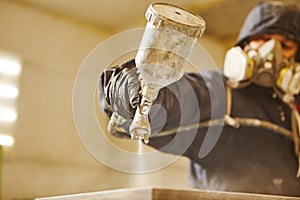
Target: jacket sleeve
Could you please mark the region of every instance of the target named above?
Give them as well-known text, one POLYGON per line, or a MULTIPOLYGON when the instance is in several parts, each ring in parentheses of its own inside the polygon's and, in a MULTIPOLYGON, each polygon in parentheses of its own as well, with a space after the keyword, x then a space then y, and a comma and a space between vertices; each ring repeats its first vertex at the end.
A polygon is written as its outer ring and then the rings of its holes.
MULTIPOLYGON (((199 73, 185 73, 181 79, 165 88, 161 89, 158 96, 153 105, 149 114, 150 122, 152 133, 149 144, 156 148, 160 148, 169 144, 171 140, 181 134, 185 135, 179 140, 184 143, 189 142, 194 138, 193 134, 197 129, 194 128, 190 131, 183 131, 179 130, 179 127, 183 127, 196 125, 200 122, 209 120, 213 118, 220 118, 224 116, 226 107, 225 102, 225 96, 224 81, 222 75, 217 71, 206 71, 199 73), (168 132, 170 133, 166 135, 161 134, 168 132), (191 132, 191 134, 185 134, 185 132, 191 132)), ((136 70, 134 60, 133 60, 117 67, 104 71, 101 75, 99 81, 99 105, 102 111, 106 113, 110 117, 115 110, 112 105, 108 90, 111 90, 113 80, 127 74, 122 72, 126 69, 132 70, 136 70)), ((126 119, 128 120, 125 127, 121 127, 128 132, 124 134, 129 135, 128 130, 130 124, 133 116, 128 115, 126 119)), ((174 149, 169 149, 171 153, 181 153, 174 149)))
POLYGON ((175 83, 167 87, 160 90, 158 97, 154 103, 153 107, 150 112, 150 117, 152 129, 154 134, 168 129, 173 129, 179 126, 186 126, 215 118, 223 117, 225 112, 225 91, 223 79, 221 75, 217 72, 208 71, 200 73, 185 73, 181 79, 175 83))
POLYGON ((205 137, 206 130, 203 130, 203 135, 199 134, 199 129, 198 125, 199 123, 213 119, 219 119, 224 117, 226 110, 226 102, 224 80, 222 75, 217 71, 206 71, 199 73, 185 73, 183 77, 180 80, 166 88, 161 89, 158 97, 150 112, 150 121, 153 135, 150 139, 149 145, 164 152, 188 156, 195 153, 194 152, 187 152, 194 148, 191 146, 201 144, 205 137), (178 127, 193 127, 184 130, 178 127))

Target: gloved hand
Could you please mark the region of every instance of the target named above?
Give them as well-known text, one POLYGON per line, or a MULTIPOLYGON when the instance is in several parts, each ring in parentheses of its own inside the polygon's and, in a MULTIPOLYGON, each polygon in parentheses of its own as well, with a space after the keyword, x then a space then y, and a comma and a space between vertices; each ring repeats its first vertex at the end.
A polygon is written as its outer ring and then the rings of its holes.
POLYGON ((138 78, 137 71, 134 60, 131 60, 121 65, 107 70, 106 70, 101 74, 98 85, 99 103, 100 108, 111 118, 108 127, 108 131, 113 135, 118 137, 122 137, 126 136, 124 132, 128 134, 128 130, 135 113, 135 109, 136 109, 139 103, 140 99, 139 90, 140 92, 140 82, 138 78))

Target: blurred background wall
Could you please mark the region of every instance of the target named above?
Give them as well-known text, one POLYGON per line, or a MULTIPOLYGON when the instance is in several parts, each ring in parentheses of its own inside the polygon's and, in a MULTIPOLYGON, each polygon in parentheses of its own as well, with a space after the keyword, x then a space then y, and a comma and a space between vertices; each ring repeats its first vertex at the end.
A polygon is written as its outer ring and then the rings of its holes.
MULTIPOLYGON (((39 197, 52 196, 120 188, 147 186, 190 187, 188 183, 188 162, 187 158, 181 158, 170 166, 154 172, 145 174, 133 174, 117 171, 106 166, 97 160, 89 153, 80 140, 73 121, 72 100, 73 85, 80 66, 87 55, 100 43, 111 36, 122 31, 137 27, 143 28, 145 24, 144 13, 151 1, 108 1, 78 0, 74 1, 64 0, 60 1, 54 0, 35 1, 31 0, 0 0, 0 54, 8 54, 13 55, 20 59, 22 68, 18 81, 19 92, 16 103, 17 114, 16 121, 8 126, 0 122, 0 132, 13 137, 14 144, 8 147, 2 146, 1 197, 6 200, 15 199, 13 200, 32 199, 39 197), (105 22, 113 26, 108 26, 105 22)), ((238 28, 247 11, 256 1, 249 1, 243 5, 235 0, 220 1, 212 0, 202 0, 174 1, 169 2, 183 6, 203 16, 207 23, 207 31, 199 42, 208 52, 218 66, 222 65, 225 50, 232 45, 237 35, 238 28), (232 18, 225 13, 237 14, 232 18), (237 11, 236 7, 244 7, 237 11)), ((99 120, 105 124, 108 119, 104 116, 100 116, 99 120)), ((122 145, 135 145, 132 141, 122 145)), ((120 143, 124 142, 115 140, 120 143)))

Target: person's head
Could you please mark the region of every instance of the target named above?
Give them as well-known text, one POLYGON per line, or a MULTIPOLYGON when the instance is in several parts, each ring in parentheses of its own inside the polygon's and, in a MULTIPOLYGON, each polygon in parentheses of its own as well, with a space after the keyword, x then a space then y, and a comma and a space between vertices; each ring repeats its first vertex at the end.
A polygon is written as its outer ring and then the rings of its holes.
POLYGON ((253 83, 260 86, 272 88, 279 94, 285 102, 289 102, 293 101, 293 95, 300 94, 300 8, 295 4, 277 1, 264 1, 257 4, 249 13, 241 29, 236 45, 227 51, 224 62, 223 71, 224 76, 228 78, 228 83, 233 87, 243 87, 253 83))
POLYGON ((243 25, 241 30, 237 41, 237 45, 242 47, 242 48, 246 45, 250 45, 251 48, 256 49, 260 47, 263 43, 270 39, 277 39, 281 44, 283 53, 283 57, 288 58, 293 58, 300 63, 300 8, 295 4, 277 1, 262 1, 255 6, 249 13, 243 25))

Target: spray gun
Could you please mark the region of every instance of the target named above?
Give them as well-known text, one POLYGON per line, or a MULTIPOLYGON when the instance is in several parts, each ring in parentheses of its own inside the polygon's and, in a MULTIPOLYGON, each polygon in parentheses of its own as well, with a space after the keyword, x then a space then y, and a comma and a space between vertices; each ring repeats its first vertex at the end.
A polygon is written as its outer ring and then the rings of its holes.
POLYGON ((163 3, 152 3, 148 8, 145 15, 148 22, 136 56, 135 60, 142 86, 142 97, 129 130, 132 139, 144 140, 145 144, 149 142, 149 138, 151 134, 151 129, 148 117, 152 104, 156 99, 160 89, 180 79, 183 75, 183 65, 186 59, 189 55, 198 38, 201 36, 205 29, 205 21, 200 17, 186 10, 174 5, 163 3))

